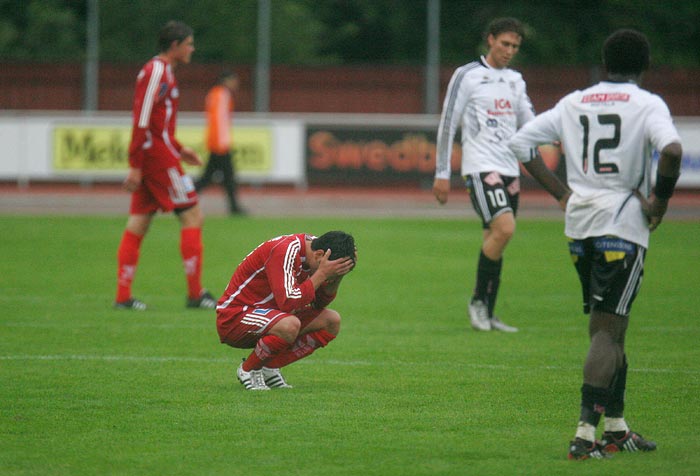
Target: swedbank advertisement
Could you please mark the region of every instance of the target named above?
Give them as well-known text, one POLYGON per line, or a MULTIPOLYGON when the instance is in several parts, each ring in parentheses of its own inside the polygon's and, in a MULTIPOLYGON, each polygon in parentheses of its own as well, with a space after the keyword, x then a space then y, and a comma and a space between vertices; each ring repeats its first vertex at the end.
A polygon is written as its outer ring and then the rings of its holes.
MULTIPOLYGON (((53 167, 55 172, 93 174, 102 172, 107 173, 124 173, 128 167, 128 149, 131 137, 131 126, 122 126, 57 125, 53 131, 53 167)), ((234 158, 237 172, 250 176, 263 176, 271 173, 273 168, 273 141, 271 128, 262 127, 244 127, 240 126, 231 131, 234 141, 234 158)), ((180 143, 196 150, 205 163, 208 157, 204 142, 204 127, 182 126, 178 128, 176 137, 180 143)), ((200 168, 183 164, 185 169, 193 173, 200 168)))
MULTIPOLYGON (((435 170, 436 136, 435 128, 408 128, 354 125, 348 126, 308 127, 306 137, 307 159, 307 179, 310 185, 331 183, 354 185, 377 184, 418 184, 432 178, 435 170)), ((453 171, 459 170, 461 154, 458 148, 454 148, 451 160, 453 171)))
MULTIPOLYGON (((390 127, 344 126, 312 127, 307 128, 306 144, 307 154, 307 180, 310 185, 333 184, 360 185, 410 185, 431 186, 435 172, 436 148, 436 127, 420 127, 408 128, 390 127)), ((541 149, 543 159, 549 168, 563 177, 562 162, 557 148, 545 147, 541 149)), ((450 160, 453 180, 459 182, 461 170, 461 149, 459 133, 456 133, 450 160)), ((522 182, 524 186, 535 186, 533 180, 524 174, 522 182)))

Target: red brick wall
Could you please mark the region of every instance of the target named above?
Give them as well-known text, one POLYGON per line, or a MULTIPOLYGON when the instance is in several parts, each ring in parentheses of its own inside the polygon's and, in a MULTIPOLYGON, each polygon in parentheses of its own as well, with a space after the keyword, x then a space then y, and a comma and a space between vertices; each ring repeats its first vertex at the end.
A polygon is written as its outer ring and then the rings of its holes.
MULTIPOLYGON (((365 66, 309 67, 278 65, 272 67, 270 84, 271 88, 270 107, 272 112, 403 113, 419 114, 424 112, 423 68, 412 66, 365 66)), ((80 110, 82 106, 83 65, 49 64, 1 64, 0 69, 0 110, 80 110)), ((643 86, 660 95, 667 101, 673 115, 700 115, 700 71, 660 69, 646 73, 643 86)), ((586 87, 591 82, 591 70, 584 68, 527 67, 522 70, 536 110, 540 112, 554 105, 558 99, 572 89, 586 87)), ((99 78, 99 109, 105 111, 127 111, 131 109, 134 80, 141 65, 131 64, 101 64, 99 78)), ((201 111, 207 88, 215 81, 220 70, 219 66, 193 64, 179 67, 177 74, 181 92, 181 111, 201 111)), ((241 78, 241 89, 237 97, 237 111, 254 111, 253 69, 249 65, 235 68, 241 78)), ((441 102, 454 67, 442 67, 440 74, 440 98, 441 102)))
POLYGON ((1 64, 0 69, 0 109, 60 109, 58 110, 81 108, 81 87, 82 83, 81 70, 73 65, 58 64, 54 65, 30 64, 1 64))

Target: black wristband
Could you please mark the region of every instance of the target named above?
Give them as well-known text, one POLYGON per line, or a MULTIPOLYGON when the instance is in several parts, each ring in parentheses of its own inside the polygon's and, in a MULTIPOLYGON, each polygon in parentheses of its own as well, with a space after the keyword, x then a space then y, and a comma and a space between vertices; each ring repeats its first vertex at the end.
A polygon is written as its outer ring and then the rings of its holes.
POLYGON ((655 189, 655 196, 660 199, 669 199, 673 195, 678 176, 672 177, 663 176, 657 173, 655 189))

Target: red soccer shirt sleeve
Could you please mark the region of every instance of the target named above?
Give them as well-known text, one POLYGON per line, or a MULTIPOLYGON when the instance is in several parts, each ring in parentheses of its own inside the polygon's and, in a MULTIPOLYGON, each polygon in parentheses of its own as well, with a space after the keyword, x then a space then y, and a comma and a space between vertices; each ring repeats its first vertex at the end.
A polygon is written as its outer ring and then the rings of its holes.
POLYGON ((132 136, 129 148, 129 163, 131 167, 138 168, 142 168, 144 157, 144 145, 147 139, 147 133, 150 127, 152 109, 157 96, 164 70, 164 64, 159 61, 152 61, 145 66, 138 75, 135 90, 133 110, 133 121, 132 136))
POLYGON ((173 136, 170 140, 174 147, 178 152, 181 152, 183 147, 179 141, 173 136))
POLYGON ((329 292, 323 284, 316 292, 316 296, 314 302, 314 307, 318 309, 322 309, 328 306, 335 298, 337 294, 329 292))
POLYGON ((301 260, 300 255, 302 243, 299 239, 295 239, 274 248, 265 267, 270 287, 279 310, 290 312, 304 307, 315 299, 316 292, 310 279, 299 283, 297 280, 296 275, 301 266, 301 260))

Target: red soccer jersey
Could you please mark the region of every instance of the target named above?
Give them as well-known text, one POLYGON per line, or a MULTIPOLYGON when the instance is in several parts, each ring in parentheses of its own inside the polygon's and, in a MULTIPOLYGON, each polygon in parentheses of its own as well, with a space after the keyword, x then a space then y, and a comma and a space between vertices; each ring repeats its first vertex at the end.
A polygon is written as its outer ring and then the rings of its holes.
POLYGON ((260 245, 247 256, 237 268, 217 306, 217 310, 237 310, 244 311, 250 308, 273 308, 290 313, 303 308, 313 302, 316 307, 324 307, 335 297, 322 292, 317 294, 309 277, 309 271, 303 266, 306 260, 305 251, 305 241, 315 238, 304 233, 277 237, 267 241, 260 245))
POLYGON ((133 108, 133 125, 131 143, 129 149, 129 162, 132 167, 142 168, 147 155, 149 159, 156 158, 179 159, 182 147, 175 138, 175 127, 179 101, 179 92, 174 74, 170 65, 157 56, 144 65, 137 77, 133 108))

